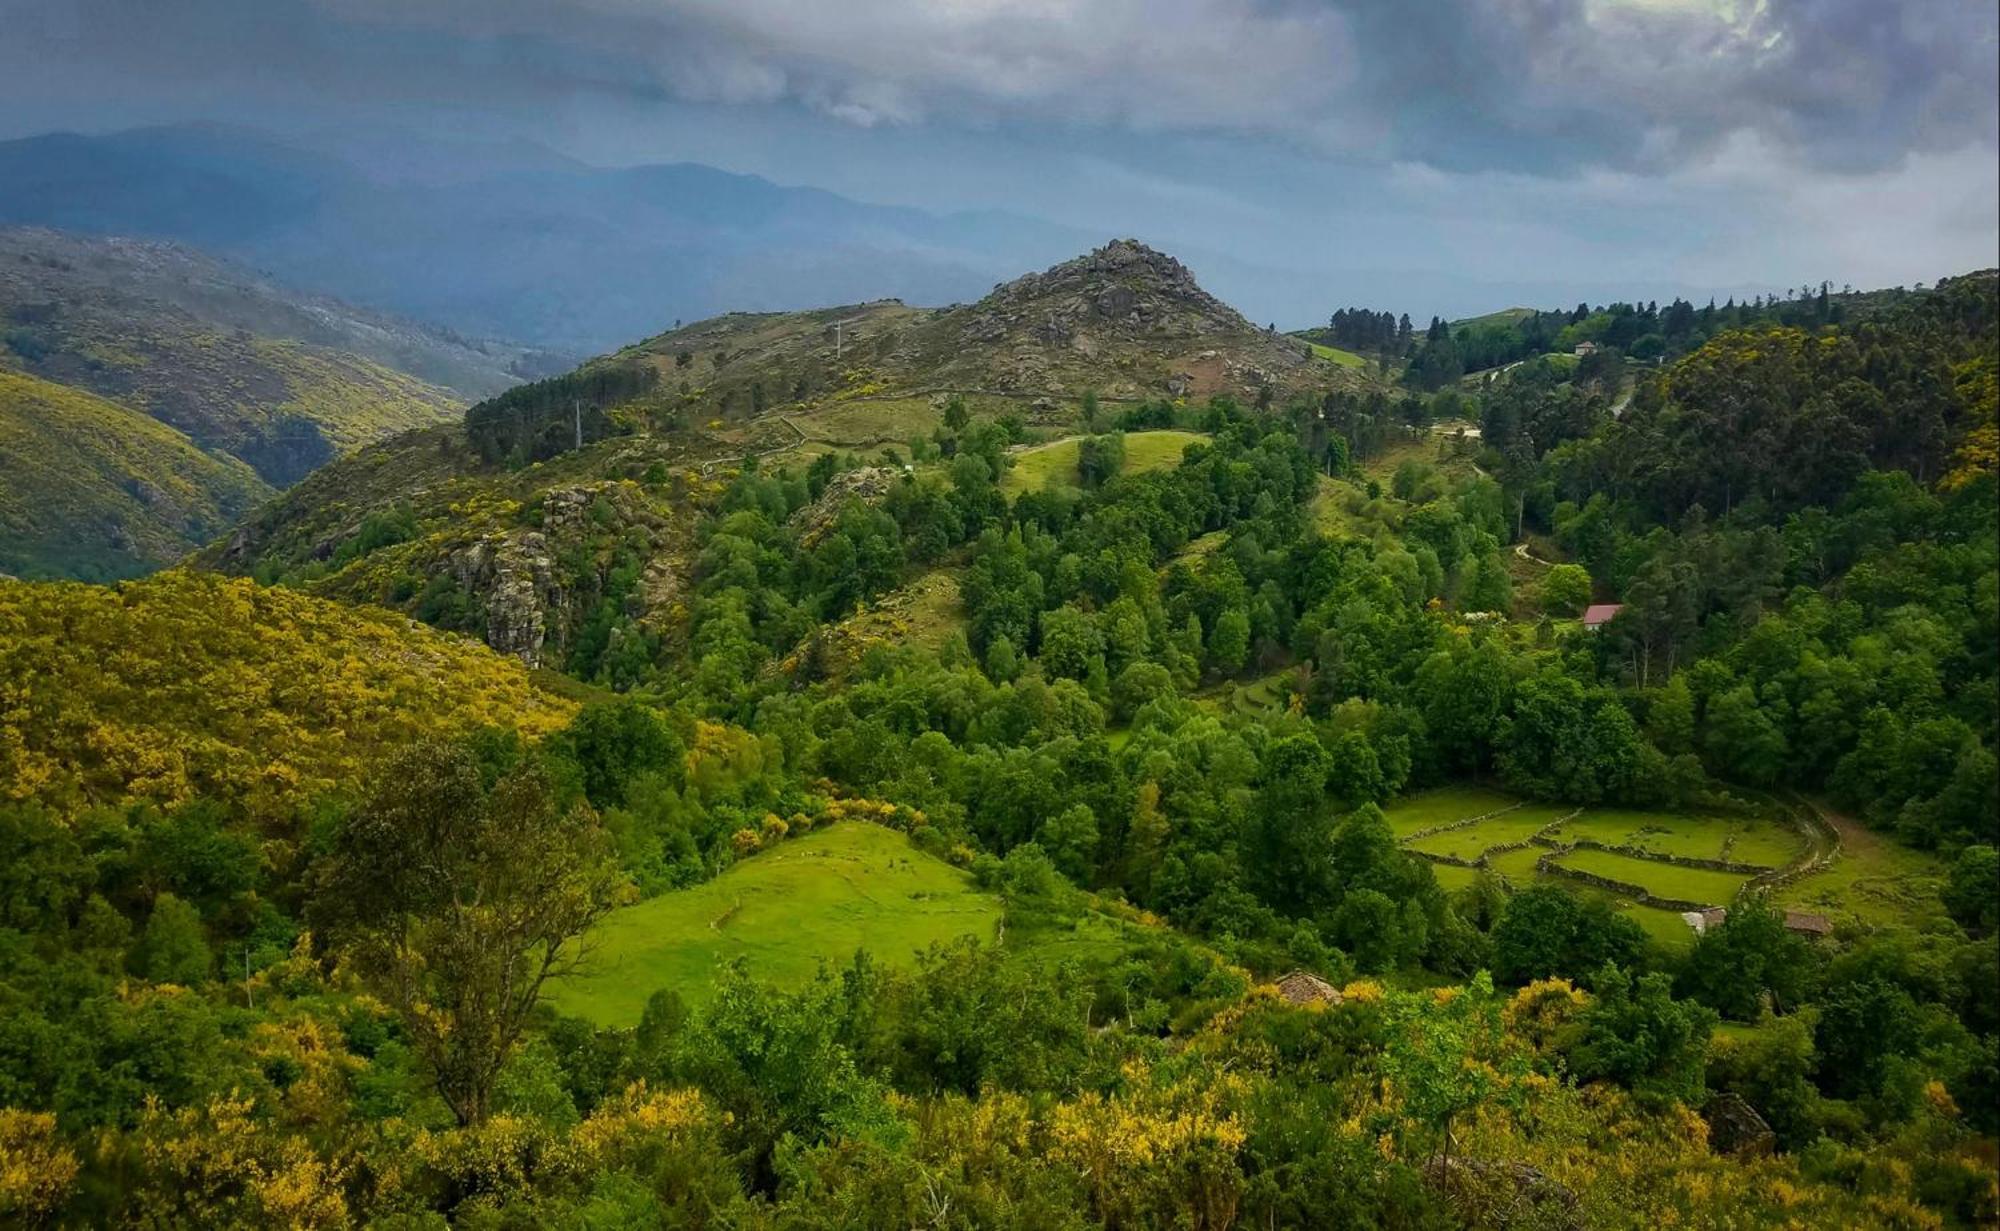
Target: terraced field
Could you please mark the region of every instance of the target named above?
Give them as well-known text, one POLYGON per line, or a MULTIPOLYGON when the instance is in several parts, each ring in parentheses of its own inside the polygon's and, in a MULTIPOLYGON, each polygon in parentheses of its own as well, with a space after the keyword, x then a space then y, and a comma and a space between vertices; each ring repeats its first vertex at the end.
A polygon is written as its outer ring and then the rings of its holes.
POLYGON ((1700 817, 1639 811, 1591 809, 1566 824, 1551 836, 1564 845, 1583 838, 1614 846, 1632 846, 1657 854, 1727 860, 1773 868, 1783 867, 1802 852, 1804 841, 1797 832, 1753 818, 1700 817))
POLYGON ((1521 801, 1502 792, 1473 787, 1454 786, 1432 790, 1409 796, 1384 810, 1399 840, 1427 828, 1509 807, 1521 801))
POLYGON ((1578 849, 1564 854, 1554 861, 1557 865, 1636 886, 1656 896, 1712 905, 1727 905, 1751 878, 1745 875, 1693 868, 1605 851, 1578 849))
MULTIPOLYGON (((1647 897, 1721 905, 1730 903, 1759 870, 1785 868, 1808 853, 1809 838, 1786 820, 1762 816, 1689 814, 1528 802, 1488 788, 1457 786, 1414 795, 1385 810, 1392 829, 1405 850, 1430 860, 1440 885, 1451 891, 1473 883, 1483 868, 1517 889, 1547 878, 1581 894, 1605 896, 1657 939, 1670 944, 1688 944, 1692 936, 1676 909, 1644 901, 1647 897), (1642 900, 1561 873, 1564 869, 1632 886, 1642 900), (1670 860, 1691 858, 1744 864, 1748 870, 1730 871, 1686 866, 1670 860), (1581 842, 1619 850, 1574 845, 1581 842)), ((1843 900, 1873 888, 1876 908, 1905 900, 1922 887, 1920 871, 1884 857, 1861 868, 1836 865, 1785 888, 1780 900, 1829 910, 1828 898, 1843 900)))
POLYGON ((1528 804, 1489 818, 1474 826, 1443 831, 1410 840, 1405 845, 1410 850, 1472 860, 1494 847, 1525 841, 1575 809, 1559 805, 1528 804))

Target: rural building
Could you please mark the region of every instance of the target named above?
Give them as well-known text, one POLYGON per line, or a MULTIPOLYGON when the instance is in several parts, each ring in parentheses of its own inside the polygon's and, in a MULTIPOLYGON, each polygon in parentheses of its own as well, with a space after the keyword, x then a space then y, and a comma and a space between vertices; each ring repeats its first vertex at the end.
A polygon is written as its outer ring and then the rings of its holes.
POLYGON ((1587 607, 1581 618, 1581 622, 1584 628, 1595 631, 1611 620, 1623 610, 1623 604, 1593 604, 1587 607))
POLYGON ((1575 357, 1582 358, 1591 355, 1597 352, 1599 348, 1595 342, 1586 340, 1576 344, 1574 351, 1575 357))
POLYGON ((1727 916, 1727 909, 1723 907, 1712 907, 1703 910, 1683 912, 1681 916, 1694 933, 1698 936, 1704 935, 1707 930, 1722 923, 1727 916))
POLYGON ((1276 985, 1280 994, 1289 1003, 1300 1005, 1318 1003, 1338 1004, 1342 999, 1341 993, 1323 978, 1301 970, 1294 970, 1281 978, 1276 985))
POLYGON ((1834 930, 1830 921, 1825 915, 1790 909, 1784 911, 1784 925, 1786 930, 1795 934, 1813 938, 1830 936, 1834 930))

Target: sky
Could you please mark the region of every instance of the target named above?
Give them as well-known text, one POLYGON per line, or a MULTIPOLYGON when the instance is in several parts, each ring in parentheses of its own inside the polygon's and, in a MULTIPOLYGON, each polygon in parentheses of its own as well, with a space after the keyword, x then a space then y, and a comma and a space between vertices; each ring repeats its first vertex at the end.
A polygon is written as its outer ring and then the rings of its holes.
POLYGON ((891 205, 1020 213, 1106 235, 1137 235, 1190 261, 1234 270, 1238 300, 1257 317, 1257 272, 1326 281, 1326 299, 1415 312, 1809 285, 1900 286, 2000 263, 2000 39, 1988 0, 816 0, 0 0, 0 137, 209 119, 299 134, 416 134, 502 160, 532 145, 599 166, 688 160, 891 205))

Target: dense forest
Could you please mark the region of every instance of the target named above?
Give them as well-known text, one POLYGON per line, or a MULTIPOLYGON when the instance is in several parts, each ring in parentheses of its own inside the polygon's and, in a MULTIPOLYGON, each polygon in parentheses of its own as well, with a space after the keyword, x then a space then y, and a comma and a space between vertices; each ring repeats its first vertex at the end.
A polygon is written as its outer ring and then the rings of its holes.
MULTIPOLYGON (((1814 296, 1748 306, 1628 305, 1429 332, 1361 310, 1335 316, 1338 345, 1411 351, 1404 389, 1294 397, 1254 410, 1225 397, 1088 407, 1073 482, 1010 489, 1029 426, 951 401, 872 501, 841 484, 874 458, 747 458, 701 490, 679 625, 648 625, 627 606, 640 561, 621 556, 556 679, 433 632, 277 589, 175 575, 113 591, 0 583, 0 1220, 27 1225, 622 1227, 1986 1226, 2000 1217, 1992 1143, 2000 1128, 2000 557, 1995 279, 1977 275, 1899 297, 1814 296), (1686 946, 1663 945, 1604 897, 1480 871, 1452 889, 1392 831, 1385 804, 1468 781, 1532 801, 1811 823, 1829 809, 1946 870, 1930 907, 1806 937, 1754 892, 1686 946), (661 987, 629 1027, 560 1012, 548 999, 613 913, 772 859, 830 826, 885 825, 1002 904, 1001 936, 933 948, 905 967, 858 955, 792 987, 731 967, 713 988, 661 987), (949 575, 961 616, 938 633, 852 645, 845 630, 916 580, 949 575), (1171 465, 1138 467, 1132 442, 1167 428, 1199 435, 1171 465), (1539 357, 1582 341, 1660 365, 1591 367, 1539 357), (1717 1106, 1744 1108, 1769 1134, 1735 1151, 1717 1106), (204 658, 178 649, 204 618, 234 630, 204 658), (309 732, 375 733, 342 747, 271 729, 281 713, 309 732), (1458 375, 1521 361, 1501 379, 1460 390, 1458 375), (1106 951, 1063 947, 1094 928, 1121 938, 1106 951), (1277 982, 1302 973, 1329 994, 1296 997, 1277 982), (1575 620, 1588 604, 1619 605, 1599 628, 1575 620), (1219 704, 1264 680, 1268 704, 1219 704)), ((467 429, 490 464, 521 466, 613 431, 615 404, 643 392, 584 376, 519 388, 471 411, 467 429)))

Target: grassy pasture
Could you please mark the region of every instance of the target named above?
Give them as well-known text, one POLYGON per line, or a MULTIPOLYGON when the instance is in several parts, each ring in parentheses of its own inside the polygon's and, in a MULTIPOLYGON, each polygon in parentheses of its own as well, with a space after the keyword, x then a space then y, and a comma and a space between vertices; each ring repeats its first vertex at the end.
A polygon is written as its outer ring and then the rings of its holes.
POLYGON ((1525 888, 1537 879, 1536 865, 1540 858, 1548 852, 1546 848, 1535 845, 1494 856, 1487 865, 1515 888, 1525 888))
POLYGON ((1448 893, 1457 891, 1473 884, 1478 876, 1478 870, 1445 864, 1432 864, 1432 871, 1439 886, 1448 893))
POLYGON ((1315 356, 1332 362, 1342 367, 1359 369, 1367 367, 1369 362, 1365 357, 1350 351, 1317 343, 1309 343, 1315 356))
POLYGON ((1611 845, 1627 845, 1660 854, 1702 858, 1722 858, 1774 868, 1783 867, 1803 850, 1803 841, 1793 830, 1765 819, 1752 817, 1716 817, 1594 808, 1566 824, 1555 836, 1559 842, 1585 838, 1611 845))
POLYGON ((1741 875, 1684 867, 1602 851, 1577 850, 1560 857, 1560 865, 1639 886, 1656 895, 1719 905, 1729 904, 1748 878, 1741 875))
POLYGON ((1606 891, 1573 882, 1564 882, 1564 886, 1584 898, 1596 897, 1608 901, 1618 910, 1633 920, 1650 939, 1669 949, 1685 949, 1693 944, 1695 936, 1678 912, 1641 905, 1606 891))
MULTIPOLYGON (((1013 463, 1001 477, 1000 488, 1009 496, 1042 489, 1052 482, 1074 485, 1078 482, 1077 465, 1080 437, 1072 436, 1010 454, 1013 463)), ((1125 458, 1122 473, 1133 474, 1178 465, 1185 446, 1208 439, 1204 434, 1175 430, 1128 432, 1124 436, 1125 458)))
POLYGON ((595 950, 585 971, 553 986, 549 998, 559 1010, 608 1025, 633 1026, 654 991, 672 987, 694 1004, 711 995, 714 977, 725 963, 741 957, 753 974, 785 986, 802 986, 823 963, 840 964, 864 947, 884 962, 903 964, 932 944, 968 935, 990 941, 1002 914, 998 898, 975 889, 967 873, 913 849, 902 834, 867 823, 847 822, 794 839, 733 866, 707 883, 651 899, 615 913, 590 938, 595 950))
POLYGON ((1776 899, 1783 905, 1824 913, 1837 922, 1848 918, 1865 923, 1916 922, 1920 917, 1942 913, 1939 897, 1946 869, 1935 856, 1898 844, 1847 819, 1834 816, 1832 820, 1841 837, 1841 854, 1828 868, 1780 889, 1776 899))
POLYGON ((810 440, 849 449, 876 447, 889 444, 904 445, 913 437, 928 435, 940 423, 940 416, 926 396, 836 402, 811 411, 785 415, 810 440))
POLYGON ((1563 805, 1530 804, 1470 827, 1435 834, 1405 843, 1409 848, 1465 859, 1473 859, 1491 847, 1525 840, 1572 809, 1563 805))
POLYGON ((1520 801, 1501 792, 1468 786, 1451 786, 1418 793, 1404 798, 1384 809, 1386 817, 1399 840, 1421 829, 1495 811, 1520 801))

